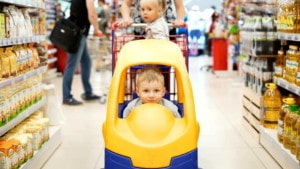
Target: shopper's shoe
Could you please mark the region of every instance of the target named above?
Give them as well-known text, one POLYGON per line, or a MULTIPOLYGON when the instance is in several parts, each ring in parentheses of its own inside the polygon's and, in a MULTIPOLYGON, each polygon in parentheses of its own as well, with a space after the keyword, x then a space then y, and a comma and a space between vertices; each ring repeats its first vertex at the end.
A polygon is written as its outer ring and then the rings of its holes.
POLYGON ((63 101, 63 104, 68 105, 79 105, 83 103, 79 101, 78 101, 73 98, 66 100, 63 101))
POLYGON ((82 94, 81 97, 82 99, 88 101, 101 99, 99 98, 101 97, 94 94, 86 95, 87 94, 82 94))

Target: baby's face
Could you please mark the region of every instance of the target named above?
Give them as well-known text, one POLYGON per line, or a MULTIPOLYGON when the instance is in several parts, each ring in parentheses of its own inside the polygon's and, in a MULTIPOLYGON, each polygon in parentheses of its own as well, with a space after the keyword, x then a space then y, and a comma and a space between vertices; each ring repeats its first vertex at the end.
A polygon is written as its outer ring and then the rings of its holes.
POLYGON ((141 0, 140 3, 140 10, 141 16, 144 22, 149 23, 153 22, 154 21, 161 16, 162 12, 162 8, 159 5, 157 1, 158 0, 141 0))
POLYGON ((163 84, 161 82, 157 81, 152 81, 150 82, 146 81, 142 81, 137 88, 137 93, 140 98, 143 104, 144 103, 160 103, 165 93, 165 88, 163 84))

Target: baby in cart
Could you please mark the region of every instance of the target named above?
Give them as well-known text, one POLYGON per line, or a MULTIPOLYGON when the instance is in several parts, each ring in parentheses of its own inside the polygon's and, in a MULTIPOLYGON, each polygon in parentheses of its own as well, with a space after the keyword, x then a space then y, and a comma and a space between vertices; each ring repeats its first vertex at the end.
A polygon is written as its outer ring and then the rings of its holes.
POLYGON ((163 14, 165 11, 166 5, 166 1, 164 0, 141 0, 140 3, 140 10, 141 16, 143 21, 147 23, 146 28, 145 27, 146 34, 145 38, 148 39, 158 39, 169 40, 169 29, 166 21, 163 16, 163 14))

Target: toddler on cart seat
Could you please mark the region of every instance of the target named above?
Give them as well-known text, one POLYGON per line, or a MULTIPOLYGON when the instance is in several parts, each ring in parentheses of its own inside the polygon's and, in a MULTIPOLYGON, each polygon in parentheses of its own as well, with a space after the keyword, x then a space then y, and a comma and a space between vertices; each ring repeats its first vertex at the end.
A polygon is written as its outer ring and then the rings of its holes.
POLYGON ((140 3, 140 11, 142 20, 147 23, 146 28, 145 27, 146 34, 145 38, 148 39, 158 39, 169 40, 169 31, 167 23, 163 16, 166 6, 166 1, 164 0, 141 0, 140 3))

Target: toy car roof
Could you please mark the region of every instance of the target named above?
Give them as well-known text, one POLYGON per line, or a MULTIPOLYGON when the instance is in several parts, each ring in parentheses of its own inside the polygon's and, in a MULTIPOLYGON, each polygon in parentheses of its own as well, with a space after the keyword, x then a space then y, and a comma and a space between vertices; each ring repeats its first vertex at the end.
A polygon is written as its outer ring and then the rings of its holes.
POLYGON ((158 64, 172 66, 177 67, 180 69, 186 69, 185 62, 182 52, 178 45, 173 42, 165 40, 153 39, 145 39, 141 40, 134 40, 129 42, 123 46, 117 59, 118 60, 116 64, 118 68, 123 69, 128 66, 146 64, 158 64))

